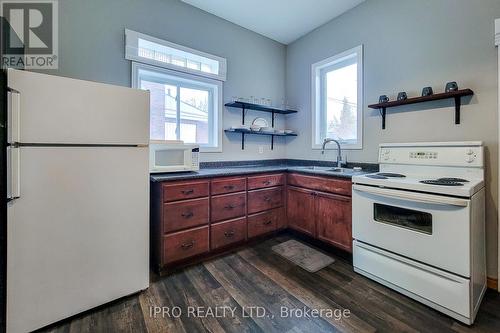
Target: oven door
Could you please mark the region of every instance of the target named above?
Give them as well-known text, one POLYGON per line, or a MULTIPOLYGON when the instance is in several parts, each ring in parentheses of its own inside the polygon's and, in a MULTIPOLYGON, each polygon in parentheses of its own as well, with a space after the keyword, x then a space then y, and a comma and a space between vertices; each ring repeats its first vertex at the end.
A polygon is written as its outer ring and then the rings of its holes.
POLYGON ((352 207, 353 238, 366 243, 465 277, 470 277, 470 200, 451 197, 354 184, 353 188, 352 207))

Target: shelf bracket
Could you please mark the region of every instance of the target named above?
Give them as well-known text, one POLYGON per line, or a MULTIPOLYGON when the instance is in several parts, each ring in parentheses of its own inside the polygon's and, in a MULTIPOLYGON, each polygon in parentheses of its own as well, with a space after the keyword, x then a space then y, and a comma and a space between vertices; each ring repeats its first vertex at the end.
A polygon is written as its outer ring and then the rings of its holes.
POLYGON ((274 135, 272 135, 271 138, 271 150, 273 150, 274 146, 274 135))
POLYGON ((242 132, 241 134, 242 136, 242 150, 244 150, 245 137, 245 133, 242 132))
POLYGON ((384 106, 381 110, 379 109, 381 113, 382 121, 382 129, 385 130, 386 126, 386 109, 384 106))
POLYGON ((242 125, 246 124, 245 123, 245 106, 243 106, 242 109, 242 125))
POLYGON ((460 114, 461 100, 461 96, 455 96, 454 101, 455 99, 455 124, 460 124, 460 114))

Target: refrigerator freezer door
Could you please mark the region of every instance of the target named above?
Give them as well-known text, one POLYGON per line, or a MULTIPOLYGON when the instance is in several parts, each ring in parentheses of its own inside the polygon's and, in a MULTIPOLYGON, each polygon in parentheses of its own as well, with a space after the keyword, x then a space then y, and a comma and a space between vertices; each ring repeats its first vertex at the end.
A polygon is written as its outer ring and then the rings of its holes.
POLYGON ((15 143, 20 142, 20 94, 15 92, 10 92, 10 90, 7 94, 7 108, 8 112, 7 116, 8 122, 8 143, 15 143))
POLYGON ((18 108, 19 118, 11 117, 9 125, 10 129, 19 129, 19 141, 11 139, 13 141, 28 144, 85 144, 146 145, 149 141, 149 92, 145 91, 93 82, 12 69, 8 69, 7 76, 8 86, 13 92, 11 106, 18 108))
POLYGON ((24 332, 36 329, 121 297, 147 288, 149 281, 149 195, 148 147, 20 147, 20 165, 21 197, 8 203, 7 247, 7 333, 24 332))

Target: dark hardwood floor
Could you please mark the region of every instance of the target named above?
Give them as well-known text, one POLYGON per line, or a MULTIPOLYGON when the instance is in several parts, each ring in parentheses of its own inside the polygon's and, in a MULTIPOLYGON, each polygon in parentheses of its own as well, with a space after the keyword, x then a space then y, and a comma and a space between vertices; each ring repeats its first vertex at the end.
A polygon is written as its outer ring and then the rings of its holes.
POLYGON ((182 270, 162 278, 154 277, 149 289, 141 294, 131 296, 49 327, 44 332, 270 332, 500 332, 500 294, 490 290, 485 297, 474 325, 469 327, 404 296, 353 272, 351 264, 337 257, 333 264, 315 273, 310 273, 280 257, 271 250, 271 246, 291 238, 291 235, 281 235, 263 242, 182 270), (283 307, 287 309, 339 309, 332 316, 323 311, 323 318, 285 317, 280 315, 283 307), (193 317, 196 306, 203 311, 213 310, 213 316, 193 317), (155 306, 170 310, 169 315, 154 314, 155 306), (336 316, 346 309, 350 311, 349 318, 336 316), (171 310, 177 306, 183 314, 177 318, 177 310, 171 310), (226 316, 221 312, 226 308, 226 316), (217 306, 219 313, 214 312, 217 306))

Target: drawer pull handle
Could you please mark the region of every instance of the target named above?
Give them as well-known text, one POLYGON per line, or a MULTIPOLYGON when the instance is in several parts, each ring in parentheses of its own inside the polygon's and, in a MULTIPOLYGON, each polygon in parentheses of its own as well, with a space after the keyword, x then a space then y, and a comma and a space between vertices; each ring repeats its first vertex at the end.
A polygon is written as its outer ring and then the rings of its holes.
POLYGON ((181 216, 185 218, 190 218, 194 216, 194 213, 192 212, 188 212, 186 213, 182 213, 181 216))
POLYGON ((235 186, 233 185, 226 185, 225 184, 224 189, 229 190, 231 190, 235 188, 235 186))
POLYGON ((228 204, 230 205, 227 205, 223 208, 228 209, 234 209, 236 206, 232 204, 228 204))
POLYGON ((235 232, 232 230, 230 231, 224 232, 225 237, 229 238, 233 236, 234 236, 235 232))
POLYGON ((268 220, 268 221, 263 222, 263 225, 270 225, 272 222, 272 220, 268 220))
POLYGON ((182 248, 184 249, 188 249, 193 247, 195 242, 193 239, 191 242, 188 242, 181 245, 182 248))
POLYGON ((188 189, 190 190, 182 190, 182 192, 184 195, 188 195, 193 193, 195 191, 192 189, 188 189))
POLYGON ((269 197, 267 196, 262 199, 266 202, 270 202, 272 200, 271 197, 269 197))
POLYGON ((270 185, 272 182, 269 180, 265 180, 267 181, 263 181, 263 184, 268 185, 270 185))

